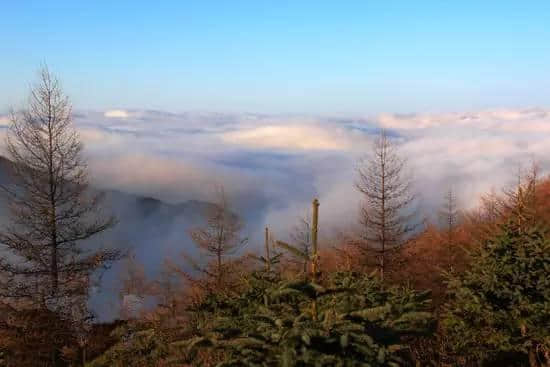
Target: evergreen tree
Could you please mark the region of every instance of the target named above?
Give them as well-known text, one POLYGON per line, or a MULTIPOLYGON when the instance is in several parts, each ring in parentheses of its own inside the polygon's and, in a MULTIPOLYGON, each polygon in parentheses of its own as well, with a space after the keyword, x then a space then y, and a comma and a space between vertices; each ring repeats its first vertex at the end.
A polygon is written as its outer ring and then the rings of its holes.
POLYGON ((188 354, 191 358, 200 350, 205 348, 212 351, 223 351, 223 357, 220 366, 405 366, 412 362, 405 341, 411 336, 429 332, 433 324, 426 293, 418 293, 406 288, 392 288, 385 290, 377 278, 353 273, 336 273, 329 280, 326 287, 306 281, 283 281, 272 284, 264 282, 251 287, 237 298, 209 301, 208 305, 201 305, 201 310, 210 309, 214 311, 210 328, 206 329, 198 336, 188 341, 188 354), (317 301, 318 314, 315 318, 309 306, 313 298, 317 301))
POLYGON ((302 269, 303 273, 306 274, 308 270, 309 263, 308 259, 311 255, 312 246, 311 241, 311 229, 312 225, 310 216, 309 212, 304 216, 299 219, 299 223, 295 226, 291 235, 292 242, 295 248, 299 250, 305 255, 306 259, 302 258, 303 257, 291 254, 292 261, 299 265, 302 269))
POLYGON ((471 269, 459 276, 450 276, 448 292, 450 298, 443 321, 444 330, 450 341, 450 352, 468 360, 476 360, 485 362, 509 360, 515 356, 518 360, 533 367, 542 366, 544 362, 549 363, 548 356, 550 349, 550 240, 548 231, 537 225, 526 227, 524 222, 511 218, 508 222, 500 226, 500 230, 481 247, 473 253, 471 269))

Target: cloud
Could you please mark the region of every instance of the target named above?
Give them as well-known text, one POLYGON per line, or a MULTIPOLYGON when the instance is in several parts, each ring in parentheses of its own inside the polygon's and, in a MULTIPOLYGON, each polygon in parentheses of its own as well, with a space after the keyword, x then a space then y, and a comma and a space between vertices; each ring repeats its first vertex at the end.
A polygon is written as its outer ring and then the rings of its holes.
POLYGON ((395 129, 405 129, 412 130, 419 129, 456 128, 480 130, 505 131, 514 132, 550 132, 550 111, 537 108, 529 109, 503 109, 448 113, 420 114, 381 114, 378 118, 380 125, 386 128, 395 129))
POLYGON ((433 206, 439 202, 432 197, 435 192, 439 197, 444 189, 453 186, 459 193, 463 207, 470 208, 478 204, 479 196, 493 187, 497 189, 509 185, 518 167, 529 165, 532 160, 537 160, 544 172, 548 172, 550 165, 548 157, 550 149, 544 142, 550 131, 550 114, 548 110, 540 109, 503 109, 456 113, 429 114, 409 115, 385 115, 380 117, 380 125, 397 131, 407 138, 401 149, 417 177, 418 185, 425 192, 430 193, 427 199, 433 206))
POLYGON ((8 116, 0 115, 0 127, 4 127, 9 126, 10 122, 10 118, 8 116))
POLYGON ((102 130, 95 128, 81 127, 78 132, 80 137, 85 144, 92 144, 96 143, 101 144, 105 144, 108 139, 110 134, 102 130))
POLYGON ((124 119, 125 119, 131 116, 131 115, 128 111, 119 109, 115 109, 113 110, 108 110, 104 112, 104 116, 107 118, 124 119))
POLYGON ((145 153, 135 153, 97 156, 95 159, 91 159, 89 163, 91 170, 100 176, 93 179, 97 186, 113 189, 120 188, 130 192, 142 195, 151 195, 169 201, 177 201, 194 198, 203 200, 207 199, 207 191, 200 188, 206 188, 212 184, 212 179, 204 167, 198 167, 187 162, 183 158, 177 159, 152 155, 145 153), (178 190, 183 192, 186 197, 177 194, 178 190))
POLYGON ((222 140, 228 143, 242 145, 250 148, 259 149, 298 150, 338 150, 342 151, 350 148, 351 143, 341 131, 314 126, 302 125, 285 125, 281 126, 271 125, 225 133, 222 136, 222 140))
POLYGON ((326 213, 341 213, 334 218, 341 218, 345 207, 360 199, 353 188, 354 170, 358 156, 370 153, 372 137, 378 127, 384 127, 400 138, 402 154, 407 158, 420 189, 429 188, 430 197, 426 199, 435 206, 451 181, 462 190, 464 206, 474 206, 481 192, 492 186, 503 186, 521 162, 525 163, 532 157, 539 159, 544 169, 548 168, 546 157, 550 156, 550 150, 545 138, 550 131, 550 110, 538 108, 524 109, 500 109, 449 113, 401 114, 384 114, 367 118, 336 119, 306 116, 274 116, 253 114, 187 113, 178 114, 159 111, 133 110, 114 110, 82 113, 76 118, 88 153, 92 164, 96 180, 121 188, 177 200, 191 199, 195 196, 206 197, 205 182, 222 180, 241 200, 249 196, 262 198, 265 219, 277 212, 277 218, 294 218, 299 214, 294 207, 307 205, 313 195, 324 196, 331 206, 326 213))

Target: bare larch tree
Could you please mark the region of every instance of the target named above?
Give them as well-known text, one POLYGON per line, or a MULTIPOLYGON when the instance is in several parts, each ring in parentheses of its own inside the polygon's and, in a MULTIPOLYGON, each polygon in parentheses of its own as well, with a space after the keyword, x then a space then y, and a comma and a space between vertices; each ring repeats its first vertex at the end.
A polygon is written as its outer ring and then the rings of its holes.
POLYGON ((519 227, 523 228, 527 224, 532 224, 537 219, 538 202, 537 186, 539 183, 539 167, 534 160, 526 173, 519 165, 516 177, 516 182, 508 187, 503 188, 500 194, 493 189, 486 195, 482 196, 480 208, 478 211, 476 220, 484 225, 484 231, 490 233, 493 228, 503 221, 513 217, 519 227))
POLYGON ((446 234, 446 241, 449 267, 452 265, 452 256, 454 249, 454 245, 455 239, 456 229, 458 225, 459 213, 458 209, 456 196, 454 191, 452 187, 451 186, 445 195, 444 202, 440 211, 439 212, 440 219, 446 234))
POLYGON ((415 212, 412 207, 414 196, 411 192, 411 181, 405 176, 405 162, 397 153, 396 147, 387 135, 386 130, 382 130, 374 143, 372 156, 360 160, 357 170, 358 176, 356 187, 363 197, 360 220, 363 240, 361 246, 362 250, 375 253, 377 258, 377 266, 382 281, 387 267, 388 257, 391 252, 399 248, 416 226, 413 222, 415 212))
POLYGON ((137 260, 135 253, 131 253, 123 260, 123 269, 121 272, 121 283, 120 296, 121 300, 120 317, 123 319, 129 319, 138 315, 142 308, 145 297, 150 293, 150 285, 143 264, 137 260))
POLYGON ((180 273, 179 266, 175 264, 169 259, 164 259, 159 276, 152 284, 152 293, 156 296, 160 308, 168 311, 170 315, 174 318, 176 317, 179 306, 183 304, 183 300, 186 298, 183 289, 183 285, 179 276, 180 273))
MULTIPOLYGON (((191 238, 195 243, 201 252, 214 261, 214 267, 195 266, 196 270, 200 270, 210 278, 214 278, 218 287, 222 284, 225 273, 225 265, 224 261, 227 257, 236 253, 248 240, 240 235, 244 224, 241 219, 232 209, 223 187, 217 188, 217 197, 215 203, 207 208, 203 213, 204 225, 200 227, 192 229, 189 233, 191 238)), ((193 261, 188 256, 187 259, 193 261)))
POLYGON ((539 166, 534 160, 526 173, 519 165, 516 177, 517 183, 514 187, 503 190, 504 197, 500 200, 501 212, 513 218, 516 222, 519 229, 523 231, 531 225, 535 224, 538 218, 537 211, 537 186, 539 182, 539 166))
POLYGON ((92 246, 91 237, 106 230, 116 223, 113 217, 103 215, 99 207, 101 196, 90 191, 87 178, 87 168, 82 156, 82 144, 72 122, 71 105, 58 80, 44 67, 40 72, 39 82, 32 88, 27 106, 21 112, 13 112, 6 140, 8 158, 13 162, 12 178, 9 184, 3 187, 10 211, 9 222, 0 232, 0 295, 31 307, 45 307, 57 313, 69 312, 74 314, 76 309, 81 309, 88 295, 91 277, 94 272, 119 258, 119 251, 92 246))

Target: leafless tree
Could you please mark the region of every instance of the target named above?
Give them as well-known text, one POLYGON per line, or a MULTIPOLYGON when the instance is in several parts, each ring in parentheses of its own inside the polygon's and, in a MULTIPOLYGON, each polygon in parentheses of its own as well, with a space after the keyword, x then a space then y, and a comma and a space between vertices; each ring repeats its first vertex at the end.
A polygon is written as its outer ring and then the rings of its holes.
POLYGON ((405 161, 398 155, 396 147, 387 134, 385 130, 382 130, 374 143, 372 156, 360 160, 357 170, 359 178, 356 182, 356 187, 363 197, 360 220, 363 230, 362 250, 376 253, 378 260, 378 268, 382 281, 385 273, 389 253, 399 248, 417 225, 413 222, 415 212, 413 206, 414 196, 411 192, 411 181, 405 176, 405 161))
POLYGON ((523 230, 530 225, 535 223, 537 219, 537 187, 539 176, 539 167, 535 161, 533 161, 528 171, 522 170, 521 166, 518 167, 518 171, 516 176, 517 182, 515 186, 503 190, 503 197, 500 201, 501 213, 512 217, 516 222, 520 230, 523 230))
POLYGON ((191 262, 195 269, 201 271, 211 278, 214 278, 218 287, 221 286, 225 271, 225 266, 224 261, 227 257, 236 253, 248 240, 241 236, 243 225, 241 218, 233 211, 223 187, 219 187, 217 191, 217 197, 214 205, 209 206, 203 213, 204 225, 201 227, 195 228, 190 231, 190 236, 201 252, 209 258, 214 260, 214 268, 201 266, 188 257, 187 260, 191 262))
POLYGON ((445 195, 443 205, 439 213, 440 219, 444 227, 445 233, 446 231, 447 252, 449 256, 448 260, 450 266, 452 263, 452 255, 454 248, 454 244, 456 229, 458 225, 459 215, 456 196, 452 187, 451 186, 445 195))
POLYGON ((160 307, 167 310, 171 316, 175 318, 177 314, 178 306, 182 304, 182 298, 184 295, 181 282, 179 278, 180 270, 179 266, 175 264, 168 259, 164 259, 162 267, 158 279, 153 282, 152 287, 153 293, 157 298, 160 307))
POLYGON ((516 220, 518 225, 521 227, 536 220, 538 207, 537 198, 537 186, 539 183, 539 166, 533 161, 528 170, 523 170, 519 165, 516 175, 516 181, 511 185, 502 189, 498 194, 494 188, 487 194, 482 196, 480 207, 478 211, 478 220, 486 224, 489 229, 512 217, 516 220))
MULTIPOLYGON (((311 217, 309 212, 299 219, 299 223, 293 228, 291 235, 292 242, 294 246, 309 258, 311 255, 311 217)), ((302 266, 304 273, 307 273, 309 261, 300 256, 293 256, 292 261, 302 266)))
POLYGON ((92 247, 91 238, 114 225, 115 219, 102 213, 100 209, 101 195, 95 194, 89 189, 86 164, 82 156, 82 144, 72 122, 71 106, 57 79, 44 67, 40 72, 39 82, 32 88, 27 106, 19 112, 13 112, 6 140, 8 158, 13 162, 11 183, 2 188, 9 205, 10 221, 0 232, 0 296, 31 307, 46 307, 51 311, 71 317, 82 311, 82 304, 87 297, 92 275, 96 270, 106 267, 120 256, 119 251, 106 248, 92 247))
POLYGON ((135 254, 131 253, 124 259, 123 268, 121 275, 121 287, 120 291, 121 303, 120 317, 123 319, 127 319, 138 316, 139 311, 141 311, 143 304, 145 298, 149 292, 149 287, 150 287, 143 264, 137 260, 135 254))
POLYGON ((487 194, 483 195, 480 200, 479 217, 480 220, 491 223, 495 223, 503 215, 502 210, 501 199, 496 191, 494 187, 487 194))
POLYGON ((139 262, 136 258, 135 254, 130 254, 124 259, 123 269, 121 273, 121 280, 122 286, 121 290, 122 294, 127 295, 127 294, 144 295, 147 291, 148 286, 148 282, 147 278, 143 264, 139 262))

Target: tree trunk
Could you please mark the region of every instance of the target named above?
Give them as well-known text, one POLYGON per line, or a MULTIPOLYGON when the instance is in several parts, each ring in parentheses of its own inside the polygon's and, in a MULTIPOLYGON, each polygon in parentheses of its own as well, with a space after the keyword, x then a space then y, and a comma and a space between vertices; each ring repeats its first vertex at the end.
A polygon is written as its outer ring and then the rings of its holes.
POLYGON ((540 366, 537 360, 536 351, 534 348, 530 348, 528 354, 529 362, 529 366, 532 367, 540 367, 540 366))
POLYGON ((267 226, 265 229, 265 242, 266 260, 266 268, 268 272, 271 270, 270 256, 269 241, 269 230, 267 226))
POLYGON ((385 263, 386 231, 386 185, 385 181, 386 177, 386 169, 385 165, 386 157, 386 150, 385 146, 381 153, 381 196, 382 194, 381 203, 381 234, 381 250, 380 275, 380 279, 383 284, 384 281, 385 263))
POLYGON ((217 254, 217 284, 219 288, 221 286, 222 272, 222 266, 221 251, 218 251, 217 254))
POLYGON ((385 258, 385 253, 383 249, 380 256, 379 266, 380 266, 379 272, 380 278, 380 279, 383 284, 384 281, 384 275, 385 265, 385 261, 384 256, 385 258))
POLYGON ((57 293, 58 285, 58 278, 57 249, 57 245, 54 241, 54 243, 52 243, 51 256, 51 278, 52 284, 51 295, 53 296, 57 293))
MULTIPOLYGON (((311 233, 312 247, 313 254, 312 263, 312 281, 316 284, 318 281, 318 260, 319 262, 318 253, 318 246, 317 242, 318 230, 318 215, 319 201, 315 198, 313 202, 313 213, 311 233)), ((313 320, 317 321, 318 316, 317 303, 315 298, 312 303, 312 312, 313 320)))
POLYGON ((85 366, 86 364, 86 348, 85 344, 82 348, 82 366, 85 366))

